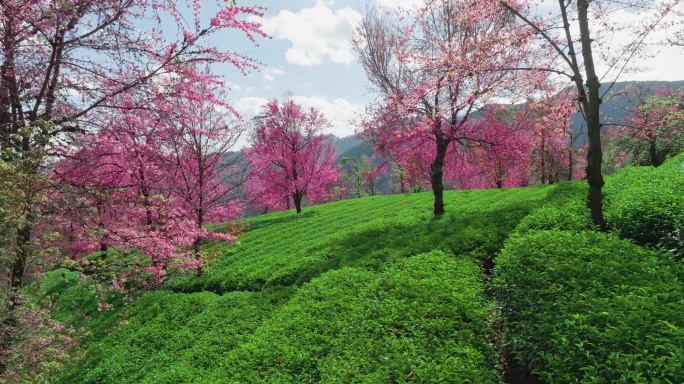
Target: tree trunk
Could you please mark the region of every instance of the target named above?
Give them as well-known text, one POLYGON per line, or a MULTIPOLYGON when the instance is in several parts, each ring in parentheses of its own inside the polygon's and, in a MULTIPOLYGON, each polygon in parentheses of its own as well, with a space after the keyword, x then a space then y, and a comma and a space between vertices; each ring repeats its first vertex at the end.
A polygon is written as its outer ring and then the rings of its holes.
POLYGON ((568 181, 572 181, 573 179, 573 157, 572 142, 568 151, 568 157, 569 161, 568 166, 568 181))
POLYGON ((22 139, 22 160, 27 168, 28 172, 26 176, 27 180, 26 191, 23 191, 26 199, 24 203, 27 211, 26 220, 17 231, 15 251, 15 256, 12 265, 10 277, 11 302, 9 308, 10 312, 18 306, 20 290, 23 284, 27 261, 30 251, 30 245, 33 223, 32 207, 34 190, 32 190, 33 178, 35 171, 32 167, 30 156, 30 144, 27 136, 22 139))
POLYGON ((293 195, 293 199, 297 215, 301 213, 301 203, 302 197, 300 193, 298 192, 294 194, 293 195))
MULTIPOLYGON (((587 100, 581 100, 586 107, 585 113, 588 131, 588 139, 589 143, 586 172, 589 186, 588 203, 593 223, 603 230, 607 229, 604 219, 602 202, 603 198, 602 189, 604 182, 602 175, 602 160, 600 112, 599 82, 594 65, 592 53, 591 42, 588 20, 588 0, 578 0, 577 4, 582 52, 587 79, 588 96, 587 100)), ((581 91, 580 98, 584 96, 581 91)))
POLYGON ((436 155, 431 167, 431 184, 434 196, 434 215, 438 216, 444 214, 445 210, 444 209, 443 192, 444 188, 443 183, 443 170, 444 162, 449 141, 438 135, 436 144, 437 148, 436 155))
MULTIPOLYGON (((198 260, 202 259, 201 258, 200 250, 201 242, 201 237, 200 239, 199 237, 194 240, 193 245, 193 250, 195 255, 195 259, 198 260)), ((198 277, 202 276, 203 272, 202 265, 200 264, 197 268, 196 276, 198 277)))
POLYGON ((542 132, 541 149, 541 184, 546 184, 546 158, 545 137, 545 128, 542 132))
POLYGON ((649 145, 649 153, 651 165, 655 167, 662 165, 662 163, 659 158, 656 143, 656 139, 654 138, 650 140, 649 145))
POLYGON ((400 189, 400 193, 403 194, 407 193, 405 186, 404 176, 403 169, 402 171, 400 167, 399 175, 400 189))
POLYGON ((17 235, 15 256, 12 265, 10 277, 11 300, 8 308, 10 312, 19 305, 19 295, 23 282, 26 268, 26 264, 29 252, 29 248, 32 228, 30 223, 27 223, 17 230, 17 235))
MULTIPOLYGON (((195 258, 199 263, 197 269, 196 276, 199 277, 203 275, 202 260, 200 250, 202 239, 201 237, 197 237, 193 243, 193 249, 195 258)), ((204 223, 204 211, 203 207, 204 201, 204 194, 200 191, 199 202, 200 207, 197 211, 197 228, 201 231, 203 227, 204 223)), ((200 189, 203 191, 203 188, 200 189)))
MULTIPOLYGON (((102 201, 97 200, 96 207, 98 215, 100 219, 98 225, 98 229, 103 233, 105 229, 105 226, 103 218, 104 213, 103 210, 103 205, 102 201)), ((100 251, 101 253, 100 258, 104 260, 108 255, 108 244, 101 241, 100 244, 100 251)))

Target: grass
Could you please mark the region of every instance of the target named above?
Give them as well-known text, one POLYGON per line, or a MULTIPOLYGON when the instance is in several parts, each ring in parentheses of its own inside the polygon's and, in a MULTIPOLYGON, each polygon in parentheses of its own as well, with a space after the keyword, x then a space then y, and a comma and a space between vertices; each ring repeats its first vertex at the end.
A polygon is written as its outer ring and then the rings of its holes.
POLYGON ((88 335, 87 342, 76 355, 72 365, 56 378, 56 382, 91 383, 292 382, 494 382, 500 380, 496 367, 496 354, 489 338, 487 314, 493 306, 484 294, 482 267, 495 255, 523 218, 540 206, 584 195, 583 183, 566 183, 515 189, 445 192, 446 215, 433 218, 431 193, 371 197, 305 208, 303 213, 280 212, 247 219, 247 227, 236 244, 218 243, 204 247, 210 262, 201 278, 188 274, 171 279, 165 290, 144 294, 131 304, 118 300, 108 312, 95 311, 92 294, 78 290, 67 275, 54 275, 45 287, 46 296, 56 297, 54 316, 81 325, 71 314, 77 302, 89 303, 91 320, 83 325, 88 335), (71 296, 78 291, 80 299, 71 296))
POLYGON ((53 318, 81 330, 82 347, 74 353, 73 361, 52 381, 74 383, 347 383, 483 383, 510 382, 533 373, 544 382, 605 382, 631 380, 679 380, 676 360, 681 356, 681 343, 666 341, 681 336, 681 268, 664 252, 646 249, 614 236, 595 233, 584 206, 586 183, 576 182, 504 190, 450 191, 445 194, 447 213, 435 219, 431 211, 431 193, 370 197, 305 208, 304 213, 282 212, 249 218, 238 242, 205 244, 206 265, 202 277, 189 273, 173 277, 161 291, 144 293, 131 302, 80 283, 75 274, 59 270, 44 279, 37 291, 53 305, 53 318), (112 307, 100 312, 95 292, 112 307), (641 307, 649 307, 650 317, 642 315, 641 307))
POLYGON ((446 191, 446 215, 433 217, 431 193, 369 197, 304 208, 304 213, 280 212, 247 219, 238 243, 213 243, 202 246, 206 262, 202 277, 190 273, 174 275, 160 291, 142 293, 133 300, 82 281, 75 273, 59 270, 46 277, 31 293, 51 305, 53 319, 78 330, 82 344, 64 370, 47 380, 71 383, 358 383, 494 383, 533 378, 539 382, 682 382, 679 365, 682 357, 682 266, 673 256, 681 255, 681 238, 674 235, 683 218, 680 200, 681 156, 656 169, 635 169, 607 180, 606 211, 614 233, 596 233, 585 206, 587 183, 577 182, 503 190, 446 191), (639 242, 642 231, 657 240, 666 234, 670 253, 651 247, 655 240, 639 242), (654 212, 673 220, 666 232, 650 222, 654 212), (662 194, 654 177, 672 193, 662 194), (100 311, 101 301, 109 303, 109 309, 100 311))
MULTIPOLYGON (((397 260, 437 249, 457 255, 473 253, 485 257, 496 253, 510 233, 524 216, 551 197, 558 186, 540 186, 516 189, 446 192, 446 214, 440 218, 434 218, 431 211, 432 195, 428 193, 370 197, 307 208, 297 217, 291 212, 282 212, 256 217, 249 220, 249 229, 240 238, 237 245, 223 244, 209 248, 206 252, 221 255, 218 261, 206 268, 206 274, 200 279, 179 279, 172 281, 171 288, 182 291, 200 291, 227 292, 235 290, 261 291, 264 287, 299 285, 327 271, 348 266, 356 266, 379 270, 397 260)), ((562 184, 560 188, 565 190, 578 189, 576 184, 562 184)))

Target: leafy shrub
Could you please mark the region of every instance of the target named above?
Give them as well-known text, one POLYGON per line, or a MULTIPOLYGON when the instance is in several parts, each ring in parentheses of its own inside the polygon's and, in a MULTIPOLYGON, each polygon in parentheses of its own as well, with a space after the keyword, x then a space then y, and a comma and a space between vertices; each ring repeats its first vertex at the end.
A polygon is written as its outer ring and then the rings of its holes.
MULTIPOLYGON (((676 221, 675 228, 666 233, 662 236, 658 245, 665 248, 679 259, 684 259, 684 212, 680 212, 681 216, 676 221)), ((673 172, 675 173, 680 172, 684 173, 684 152, 668 161, 660 167, 658 169, 659 172, 673 172)))
POLYGON ((269 321, 257 330, 249 342, 230 352, 226 364, 228 370, 214 373, 211 377, 218 382, 322 382, 329 383, 348 382, 363 383, 444 382, 455 383, 466 382, 489 383, 500 381, 494 368, 496 359, 492 346, 487 340, 488 326, 485 319, 488 308, 482 293, 481 272, 473 260, 456 259, 441 252, 432 252, 407 259, 379 274, 359 268, 346 268, 326 273, 303 286, 290 302, 272 315, 269 321))
POLYGON ((49 318, 49 312, 32 303, 22 302, 19 307, 14 309, 13 316, 14 321, 10 323, 3 317, 0 322, 0 363, 2 363, 0 371, 0 382, 8 384, 17 383, 43 383, 50 382, 55 373, 59 372, 64 367, 64 363, 70 360, 70 350, 77 344, 73 336, 73 329, 67 328, 49 318))
POLYGON ((84 327, 89 336, 85 347, 73 355, 71 366, 56 382, 147 382, 154 383, 189 382, 276 381, 289 382, 306 374, 327 382, 364 381, 428 381, 424 378, 445 376, 448 383, 475 377, 472 382, 489 382, 495 359, 486 337, 479 271, 474 261, 495 255, 522 218, 549 201, 558 203, 577 193, 584 200, 584 183, 564 183, 517 189, 445 192, 447 215, 433 219, 431 193, 364 198, 312 207, 299 216, 285 211, 247 219, 249 226, 236 244, 210 244, 202 250, 212 255, 202 278, 181 274, 167 283, 172 292, 145 293, 131 303, 107 300, 116 310, 97 311, 102 297, 69 272, 45 285, 46 294, 55 301, 55 318, 76 328, 84 327), (273 356, 284 348, 303 362, 298 374, 283 369, 284 360, 273 356), (307 308, 311 287, 319 287, 322 292, 319 305, 307 308), (459 262, 443 255, 417 256, 436 249, 463 257, 459 262), (285 317, 296 315, 298 320, 309 319, 307 331, 296 329, 300 324, 285 317), (356 371, 346 365, 347 355, 359 364, 356 371), (392 327, 405 327, 401 337, 393 336, 392 327), (461 303, 466 291, 475 295, 461 303), (318 328, 315 317, 326 319, 318 328), (327 352, 318 354, 318 346, 327 352))
MULTIPOLYGON (((684 259, 684 224, 682 224, 669 233, 665 234, 658 244, 658 246, 662 247, 671 253, 679 260, 684 259)), ((679 221, 684 223, 684 217, 679 221)))
POLYGON ((664 165, 658 168, 644 167, 631 167, 624 170, 608 182, 605 188, 605 214, 608 225, 620 231, 621 236, 633 239, 640 244, 656 244, 664 237, 675 230, 682 222, 684 215, 684 171, 674 163, 681 162, 681 157, 676 157, 664 165))
POLYGON ((680 368, 684 357, 684 290, 681 281, 684 276, 684 268, 661 252, 645 249, 608 234, 588 231, 576 233, 557 231, 535 231, 509 239, 497 261, 493 284, 513 354, 522 365, 549 383, 669 382, 684 383, 684 371, 680 368))
POLYGON ((684 153, 682 153, 668 160, 658 168, 659 170, 676 171, 684 172, 684 153))
POLYGON ((444 194, 447 212, 442 218, 434 218, 431 209, 433 197, 431 193, 368 197, 312 207, 302 215, 295 215, 291 212, 282 212, 249 218, 250 227, 239 239, 239 244, 222 244, 206 252, 223 253, 223 259, 206 268, 202 278, 174 278, 168 286, 175 290, 188 292, 208 290, 220 293, 235 290, 259 291, 268 286, 300 285, 327 271, 344 267, 362 267, 379 270, 393 261, 438 249, 455 254, 466 254, 474 250, 481 250, 490 255, 495 254, 520 220, 535 208, 543 204, 547 196, 558 188, 554 185, 500 190, 448 191, 444 194))
POLYGON ((522 219, 516 228, 516 233, 520 234, 532 230, 551 230, 553 229, 571 231, 577 231, 590 230, 594 228, 590 213, 585 204, 580 201, 572 201, 564 204, 555 204, 549 205, 536 209, 534 212, 522 219))
POLYGON ((234 292, 220 296, 210 293, 179 294, 160 292, 145 294, 126 312, 120 315, 120 328, 90 346, 82 363, 63 373, 57 382, 90 383, 282 382, 366 382, 467 382, 488 383, 499 382, 494 351, 487 339, 488 327, 486 316, 490 307, 483 296, 480 269, 474 261, 466 258, 457 259, 439 251, 409 258, 379 273, 359 268, 346 268, 328 272, 301 287, 288 301, 277 289, 262 293, 234 292))
POLYGON ((556 189, 550 192, 546 200, 548 203, 536 209, 531 213, 522 219, 515 229, 515 233, 522 234, 531 230, 549 230, 553 229, 575 231, 591 230, 595 227, 591 219, 590 213, 586 205, 587 192, 588 192, 587 184, 582 182, 565 182, 559 184, 556 189))
POLYGON ((82 342, 87 342, 104 336, 116 327, 118 315, 128 303, 123 294, 118 291, 112 290, 107 286, 103 287, 99 282, 86 278, 78 273, 64 269, 58 269, 47 274, 37 283, 26 288, 39 302, 42 306, 50 308, 50 317, 54 320, 64 324, 68 324, 75 329, 83 331, 73 334, 82 342))
POLYGON ((248 336, 262 323, 263 317, 274 305, 265 294, 235 292, 220 297, 212 293, 176 294, 168 292, 155 292, 144 295, 127 311, 119 316, 120 328, 109 335, 89 345, 84 360, 63 373, 58 382, 79 383, 180 383, 195 382, 204 377, 207 371, 222 365, 227 352, 248 340, 248 336))

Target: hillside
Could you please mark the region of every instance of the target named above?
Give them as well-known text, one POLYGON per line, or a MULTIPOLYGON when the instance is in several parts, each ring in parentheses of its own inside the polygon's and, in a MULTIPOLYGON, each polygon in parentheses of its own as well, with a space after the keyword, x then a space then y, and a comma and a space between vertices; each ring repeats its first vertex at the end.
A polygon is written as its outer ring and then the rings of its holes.
MULTIPOLYGON (((552 382, 577 374, 598 360, 609 362, 586 375, 598 381, 629 368, 639 374, 641 367, 629 365, 630 347, 653 351, 653 340, 671 339, 646 357, 660 360, 662 369, 648 377, 683 378, 673 366, 684 347, 683 291, 684 269, 663 255, 592 230, 583 204, 586 184, 575 182, 504 190, 449 191, 445 196, 447 214, 437 219, 431 215, 432 196, 428 193, 371 197, 306 208, 301 215, 281 212, 250 218, 237 244, 208 244, 205 249, 209 264, 201 278, 184 274, 170 280, 164 290, 142 294, 130 304, 114 292, 106 299, 112 307, 101 312, 92 290, 79 284, 74 273, 61 270, 45 278, 38 291, 53 303, 53 318, 76 328, 84 327, 83 346, 55 376, 54 382, 81 383, 356 382, 371 383, 396 382, 518 382, 532 371, 552 382), (619 302, 602 304, 610 316, 595 314, 624 330, 604 340, 602 334, 592 334, 595 321, 567 331, 566 314, 593 319, 595 306, 585 310, 579 296, 610 301, 616 280, 620 294, 647 291, 648 295, 626 296, 619 302), (648 323, 634 309, 652 294, 663 307, 652 308, 648 323), (561 348, 560 336, 572 345, 591 335, 604 347, 561 348), (553 351, 559 348, 576 362, 564 370, 553 351), (505 319, 518 313, 528 315, 512 324, 505 319), (554 260, 554 244, 561 244, 563 256, 554 260), (526 259, 524 250, 527 244, 536 250, 526 259), (615 347, 624 354, 606 360, 615 347), (563 285, 572 297, 564 302, 563 285), (593 254, 604 255, 593 263, 593 254)), ((667 169, 682 175, 681 164, 667 169)))
MULTIPOLYGON (((631 107, 626 98, 620 95, 629 87, 641 87, 651 91, 657 86, 666 87, 675 90, 684 86, 684 81, 627 81, 623 82, 617 82, 609 89, 605 85, 601 90, 606 93, 604 97, 604 102, 602 106, 602 121, 605 123, 611 123, 616 124, 624 122, 628 111, 631 107)), ((343 153, 342 156, 353 157, 358 157, 365 153, 368 156, 373 153, 372 149, 365 147, 361 141, 353 138, 355 137, 350 137, 336 140, 339 149, 338 153, 343 153)), ((579 147, 585 144, 587 140, 587 135, 585 123, 581 114, 577 113, 571 116, 571 128, 574 135, 581 134, 579 139, 574 142, 574 147, 579 147)))
MULTIPOLYGON (((70 297, 79 296, 78 309, 95 319, 88 327, 96 330, 83 362, 61 376, 66 382, 83 383, 112 382, 124 376, 130 382, 217 382, 211 378, 234 377, 256 380, 260 372, 270 372, 278 377, 288 374, 298 378, 332 375, 342 366, 328 366, 354 349, 369 376, 384 371, 381 356, 363 356, 358 332, 378 333, 378 340, 366 340, 372 344, 394 343, 379 337, 394 326, 414 334, 396 347, 395 356, 388 356, 387 366, 407 366, 403 376, 411 371, 423 375, 442 358, 439 354, 415 366, 401 354, 412 352, 417 358, 432 340, 442 334, 442 322, 460 322, 441 301, 452 302, 464 294, 471 298, 460 304, 475 328, 484 333, 486 306, 470 304, 473 299, 484 300, 478 263, 491 257, 522 218, 540 204, 584 193, 581 183, 508 190, 459 191, 447 193, 447 216, 434 220, 431 211, 431 193, 371 197, 306 208, 299 217, 287 211, 250 218, 248 228, 235 245, 219 244, 207 250, 215 260, 200 280, 190 276, 171 281, 167 291, 145 294, 130 308, 115 308, 105 316, 74 287, 60 293, 58 305, 66 305, 62 312, 63 320, 74 321, 70 297), (409 303, 400 304, 409 288, 390 287, 383 300, 389 308, 373 308, 373 298, 378 292, 362 292, 353 287, 357 279, 366 287, 397 276, 408 265, 430 278, 440 274, 440 268, 464 269, 463 275, 442 276, 429 291, 415 290, 409 303), (401 315, 410 303, 421 304, 414 310, 431 312, 434 305, 447 312, 424 324, 411 314, 401 315), (378 324, 374 310, 396 312, 396 324, 378 324), (293 371, 302 358, 301 354, 315 356, 297 373, 293 371), (112 316, 119 318, 113 333, 99 322, 111 321, 112 316), (433 297, 433 293, 461 289, 452 297, 433 297), (350 329, 355 323, 368 321, 369 330, 350 329), (459 279, 470 279, 472 285, 459 287, 459 279), (439 249, 452 257, 439 253, 423 255, 439 249), (292 335, 299 326, 298 332, 301 338, 292 335)), ((493 373, 493 350, 481 333, 480 339, 462 346, 476 354, 473 361, 487 375, 493 373)))
MULTIPOLYGON (((602 122, 615 124, 624 123, 626 115, 632 106, 629 103, 626 98, 620 95, 629 87, 641 87, 652 91, 656 86, 666 87, 674 90, 684 86, 684 81, 628 81, 624 82, 617 82, 608 90, 609 84, 602 86, 601 91, 603 96, 604 102, 601 107, 602 122)), ((574 144, 575 148, 585 144, 587 140, 586 124, 581 114, 577 113, 571 116, 571 128, 575 135, 581 133, 580 137, 574 144)), ((609 125, 606 129, 610 129, 609 125)))

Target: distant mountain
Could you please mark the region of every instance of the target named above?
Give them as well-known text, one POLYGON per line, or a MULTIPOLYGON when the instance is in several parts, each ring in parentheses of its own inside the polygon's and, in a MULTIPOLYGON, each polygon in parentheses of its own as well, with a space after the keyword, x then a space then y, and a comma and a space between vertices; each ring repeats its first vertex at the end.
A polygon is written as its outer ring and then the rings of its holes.
POLYGON ((366 144, 361 141, 361 142, 354 146, 350 147, 345 151, 340 154, 340 158, 347 157, 353 158, 357 158, 365 155, 370 158, 374 153, 374 149, 372 145, 366 144))
MULTIPOLYGON (((601 119, 602 123, 620 124, 624 122, 628 112, 631 107, 626 99, 620 95, 628 86, 638 86, 652 91, 657 86, 663 86, 674 90, 684 86, 684 81, 629 81, 627 82, 616 82, 603 98, 604 101, 601 107, 601 119)), ((580 137, 574 144, 575 148, 581 146, 587 142, 586 124, 581 114, 577 113, 571 117, 571 126, 573 134, 582 133, 580 137)), ((602 86, 600 90, 602 96, 605 92, 609 84, 602 86)), ((606 129, 612 129, 609 125, 606 129)))
POLYGON ((347 156, 343 153, 345 153, 352 148, 356 147, 364 143, 363 141, 355 135, 351 135, 346 137, 340 138, 334 137, 334 142, 337 149, 336 152, 340 157, 347 156))
MULTIPOLYGON (((672 82, 662 81, 630 81, 628 82, 616 82, 610 89, 607 94, 603 97, 604 101, 601 108, 602 115, 601 119, 603 123, 620 123, 624 121, 628 111, 631 107, 626 99, 620 95, 628 86, 638 86, 652 91, 657 86, 661 86, 670 88, 674 90, 684 86, 684 81, 676 81, 672 82)), ((343 157, 358 158, 364 155, 370 158, 374 153, 373 147, 364 143, 358 136, 352 135, 340 138, 330 135, 335 145, 337 155, 339 156, 338 161, 343 157)), ((578 147, 583 145, 587 142, 586 125, 581 114, 578 113, 571 116, 571 128, 575 134, 582 132, 580 138, 575 141, 574 146, 578 147)), ((391 192, 391 181, 388 175, 383 175, 381 182, 381 193, 385 194, 391 192)), ((226 155, 229 159, 237 155, 236 153, 230 153, 226 155)), ((606 91, 608 84, 601 88, 602 94, 606 91)), ((378 163, 386 159, 379 158, 379 157, 374 160, 378 163)), ((475 112, 472 116, 476 119, 479 114, 475 112)), ((605 129, 612 129, 608 125, 605 129)))

